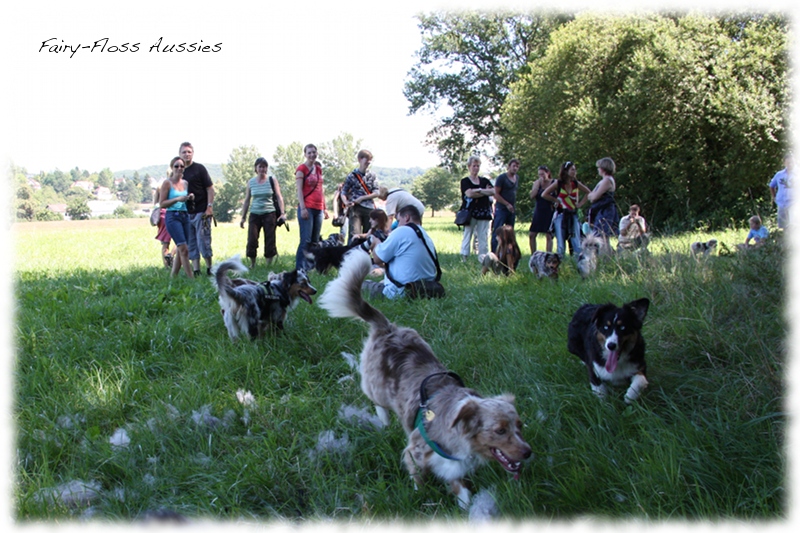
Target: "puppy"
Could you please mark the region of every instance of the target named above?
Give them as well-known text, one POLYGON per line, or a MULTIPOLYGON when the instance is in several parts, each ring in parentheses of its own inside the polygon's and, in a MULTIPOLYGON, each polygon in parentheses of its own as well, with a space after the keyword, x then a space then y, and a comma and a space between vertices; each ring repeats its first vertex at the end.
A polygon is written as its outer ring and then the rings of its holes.
POLYGON ((304 270, 297 270, 270 275, 268 280, 261 283, 241 278, 231 279, 226 275, 229 270, 244 272, 249 269, 240 262, 239 255, 212 267, 212 282, 218 290, 220 307, 229 336, 232 340, 236 340, 243 331, 252 339, 262 337, 268 326, 282 330, 289 310, 295 307, 301 299, 311 303, 311 297, 318 291, 310 284, 304 270))
POLYGON ((602 238, 593 233, 589 233, 581 242, 581 250, 577 262, 577 267, 580 274, 584 279, 593 273, 597 267, 597 258, 600 254, 604 246, 604 242, 602 238))
POLYGON ((547 277, 557 280, 558 278, 558 271, 561 261, 559 255, 555 253, 538 251, 534 252, 529 261, 529 267, 532 273, 537 274, 539 280, 540 279, 547 277))
POLYGON ((467 387, 436 358, 430 347, 415 330, 394 325, 378 310, 362 299, 361 286, 371 267, 369 255, 354 251, 346 255, 338 277, 327 285, 318 303, 333 317, 349 317, 363 320, 370 325, 370 332, 360 356, 361 389, 376 406, 377 414, 385 424, 389 423, 389 410, 394 411, 408 436, 408 444, 402 454, 405 466, 417 485, 421 484, 423 475, 429 471, 449 484, 461 507, 467 509, 471 494, 464 484, 463 478, 487 460, 494 459, 506 470, 517 476, 521 468, 521 462, 531 456, 531 448, 522 437, 520 419, 513 404, 514 398, 510 393, 486 399, 467 387))
POLYGON ((714 239, 712 239, 706 242, 696 242, 692 243, 690 247, 692 255, 698 258, 702 257, 706 257, 710 255, 714 255, 717 247, 718 241, 714 239))
POLYGON ((306 258, 313 263, 313 268, 322 274, 327 273, 332 268, 339 268, 342 262, 344 256, 348 251, 369 241, 369 238, 354 238, 348 246, 319 246, 313 243, 305 253, 306 258))
POLYGON ((643 298, 617 307, 612 304, 599 305, 595 304, 587 304, 580 307, 574 315, 568 327, 568 350, 579 357, 586 365, 592 390, 602 398, 606 395, 606 381, 613 385, 630 382, 625 397, 625 403, 633 403, 647 386, 645 358, 645 342, 641 334, 642 324, 649 307, 649 299, 643 298))

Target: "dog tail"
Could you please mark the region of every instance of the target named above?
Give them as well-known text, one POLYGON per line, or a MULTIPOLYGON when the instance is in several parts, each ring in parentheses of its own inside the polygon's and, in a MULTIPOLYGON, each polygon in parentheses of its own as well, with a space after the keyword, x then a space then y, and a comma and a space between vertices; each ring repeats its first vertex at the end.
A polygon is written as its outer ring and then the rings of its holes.
POLYGON ((359 318, 370 324, 373 328, 384 329, 389 328, 391 324, 383 314, 364 300, 361 291, 362 283, 370 272, 372 263, 369 255, 360 250, 356 249, 345 254, 338 277, 327 284, 323 294, 318 301, 319 305, 333 317, 352 318, 359 318))
POLYGON ((214 265, 211 270, 211 281, 217 290, 224 290, 229 286, 227 272, 229 270, 244 272, 248 271, 248 268, 241 262, 240 255, 237 255, 221 263, 214 265))

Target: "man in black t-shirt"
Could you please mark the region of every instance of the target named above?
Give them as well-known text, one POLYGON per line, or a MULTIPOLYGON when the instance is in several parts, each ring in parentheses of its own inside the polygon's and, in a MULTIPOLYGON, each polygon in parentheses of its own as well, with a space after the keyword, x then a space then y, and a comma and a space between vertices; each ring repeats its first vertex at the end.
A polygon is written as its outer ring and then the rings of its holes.
POLYGON ((211 226, 213 215, 213 202, 215 193, 213 183, 206 168, 202 165, 193 161, 193 148, 190 142, 185 142, 180 145, 179 154, 185 163, 184 179, 188 182, 188 191, 194 194, 194 202, 187 202, 190 225, 188 239, 189 256, 195 276, 200 274, 200 255, 204 258, 207 268, 207 274, 211 275, 210 270, 212 265, 211 226))

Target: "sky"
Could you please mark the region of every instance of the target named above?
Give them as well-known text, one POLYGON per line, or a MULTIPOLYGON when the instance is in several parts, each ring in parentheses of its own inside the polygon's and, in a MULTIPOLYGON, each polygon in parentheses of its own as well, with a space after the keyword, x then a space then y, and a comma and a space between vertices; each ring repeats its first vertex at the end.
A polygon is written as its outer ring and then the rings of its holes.
MULTIPOLYGON (((4 78, 0 120, 5 139, 2 145, 5 158, 33 173, 57 169, 126 170, 167 163, 183 141, 193 142, 197 162, 224 163, 237 146, 254 145, 270 161, 277 146, 293 142, 322 144, 347 131, 374 153, 374 166, 409 168, 436 166, 438 159, 423 142, 436 119, 428 113, 409 115, 403 88, 422 40, 414 15, 423 10, 466 8, 498 9, 504 7, 524 9, 548 5, 534 2, 500 3, 494 0, 452 2, 411 0, 378 4, 363 0, 319 2, 158 1, 116 2, 85 0, 66 2, 32 0, 5 4, 0 33, 4 78), (219 52, 162 52, 168 44, 219 45, 219 52)), ((637 3, 599 1, 590 4, 559 2, 559 9, 636 9, 637 3)), ((672 6, 749 6, 734 2, 676 2, 672 6)))

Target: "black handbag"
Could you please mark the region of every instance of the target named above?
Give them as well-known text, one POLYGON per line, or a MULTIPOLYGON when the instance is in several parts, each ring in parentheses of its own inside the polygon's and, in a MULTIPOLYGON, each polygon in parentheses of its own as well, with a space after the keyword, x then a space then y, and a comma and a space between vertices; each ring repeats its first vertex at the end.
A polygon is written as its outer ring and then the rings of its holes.
POLYGON ((455 222, 456 226, 464 226, 468 225, 471 219, 471 213, 469 209, 461 209, 456 213, 455 222))

